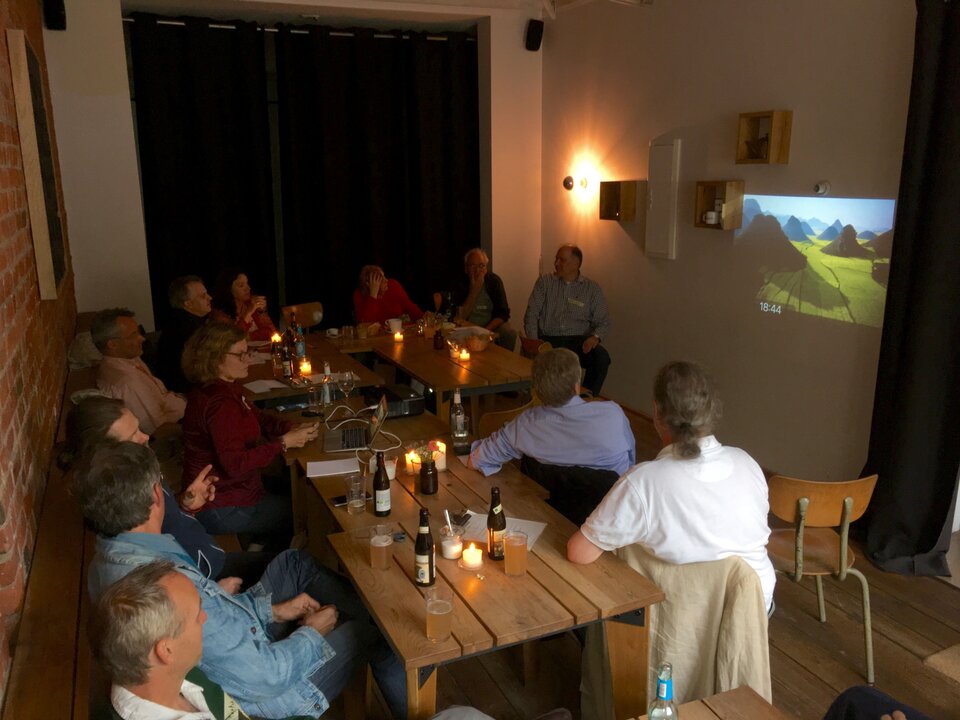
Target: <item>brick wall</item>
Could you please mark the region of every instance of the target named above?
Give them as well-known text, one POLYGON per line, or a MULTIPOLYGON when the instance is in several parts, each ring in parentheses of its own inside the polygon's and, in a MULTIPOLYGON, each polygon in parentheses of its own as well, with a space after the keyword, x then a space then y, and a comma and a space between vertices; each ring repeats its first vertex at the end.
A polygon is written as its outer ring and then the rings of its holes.
POLYGON ((23 29, 29 44, 45 68, 39 1, 35 0, 3 0, 0 4, 0 618, 0 703, 6 684, 31 558, 53 441, 55 437, 66 372, 66 349, 74 329, 76 314, 72 271, 62 280, 58 300, 39 300, 6 38, 6 29, 23 29))

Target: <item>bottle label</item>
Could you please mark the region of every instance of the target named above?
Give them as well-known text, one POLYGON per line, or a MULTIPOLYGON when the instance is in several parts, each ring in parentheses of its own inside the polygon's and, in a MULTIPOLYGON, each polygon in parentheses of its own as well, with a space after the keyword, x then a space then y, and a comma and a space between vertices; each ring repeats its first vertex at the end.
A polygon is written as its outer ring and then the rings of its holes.
POLYGON ((493 508, 491 512, 495 515, 498 514, 502 512, 502 505, 498 505, 493 508))
POLYGON ((296 343, 296 353, 298 357, 302 359, 306 356, 306 349, 304 340, 298 340, 296 343))
POLYGON ((417 554, 415 557, 415 581, 420 584, 428 584, 431 582, 430 571, 430 556, 417 554))
POLYGON ((664 700, 672 700, 672 679, 668 680, 658 680, 657 697, 664 700))
POLYGON ((391 500, 390 489, 384 490, 375 490, 375 511, 379 512, 390 511, 391 509, 391 500))
POLYGON ((488 552, 490 557, 500 559, 504 558, 504 540, 505 530, 496 530, 488 529, 488 552))

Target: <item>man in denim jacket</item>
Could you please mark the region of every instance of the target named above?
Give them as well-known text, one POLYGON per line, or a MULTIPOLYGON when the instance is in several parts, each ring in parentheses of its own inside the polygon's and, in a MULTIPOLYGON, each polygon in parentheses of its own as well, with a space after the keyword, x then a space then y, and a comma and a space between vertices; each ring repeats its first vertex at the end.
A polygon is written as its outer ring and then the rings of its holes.
POLYGON ((395 718, 406 717, 405 675, 401 665, 371 621, 360 600, 344 579, 322 567, 301 551, 286 551, 273 560, 258 583, 247 591, 231 593, 204 576, 172 536, 160 534, 164 508, 159 467, 151 449, 129 442, 101 447, 77 469, 74 490, 87 523, 97 532, 97 551, 89 571, 89 590, 95 601, 107 587, 137 567, 158 560, 168 560, 196 586, 208 619, 203 628, 203 655, 199 668, 239 702, 246 713, 266 718, 283 718, 293 715, 321 716, 358 669, 369 663, 395 718))

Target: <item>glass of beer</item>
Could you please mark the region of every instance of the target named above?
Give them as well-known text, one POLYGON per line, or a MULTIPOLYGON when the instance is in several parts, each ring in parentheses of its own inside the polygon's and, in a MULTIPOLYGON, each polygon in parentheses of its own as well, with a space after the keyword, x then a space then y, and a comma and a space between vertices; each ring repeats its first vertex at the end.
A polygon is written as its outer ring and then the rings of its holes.
POLYGON ((446 641, 451 635, 451 621, 453 605, 453 594, 451 589, 447 586, 436 585, 425 590, 426 615, 426 636, 434 643, 446 641))
POLYGON ((504 571, 507 576, 519 576, 524 575, 527 571, 527 544, 528 538, 526 533, 518 530, 512 530, 505 533, 504 540, 504 571))
POLYGON ((374 569, 385 570, 389 568, 392 559, 393 529, 391 525, 382 524, 374 526, 370 529, 370 551, 371 565, 374 569))

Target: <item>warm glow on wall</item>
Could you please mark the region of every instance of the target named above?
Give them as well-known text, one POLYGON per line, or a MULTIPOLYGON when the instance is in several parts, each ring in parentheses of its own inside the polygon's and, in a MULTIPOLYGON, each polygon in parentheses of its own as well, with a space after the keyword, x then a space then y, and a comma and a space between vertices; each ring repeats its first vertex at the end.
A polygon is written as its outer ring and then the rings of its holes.
POLYGON ((571 198, 574 202, 578 212, 595 211, 598 197, 601 173, 594 156, 589 153, 581 153, 575 157, 570 166, 570 175, 564 178, 563 187, 571 191, 571 198))

